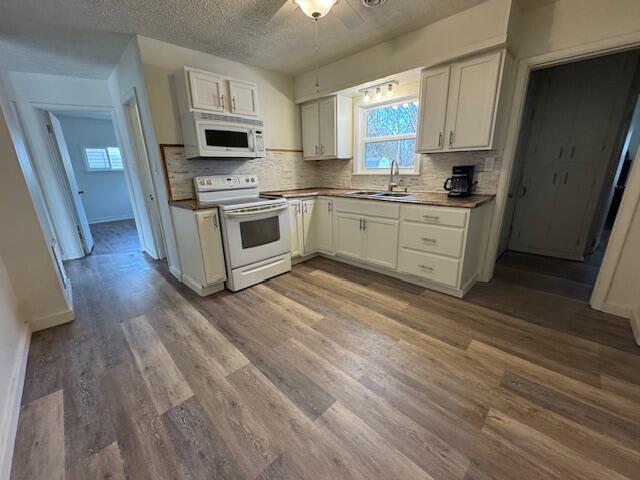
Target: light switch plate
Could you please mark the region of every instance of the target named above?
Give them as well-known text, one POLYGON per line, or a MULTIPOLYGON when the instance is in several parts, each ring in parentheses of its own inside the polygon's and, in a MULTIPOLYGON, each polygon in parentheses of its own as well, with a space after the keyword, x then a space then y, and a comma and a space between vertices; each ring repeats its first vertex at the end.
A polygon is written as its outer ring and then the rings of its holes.
POLYGON ((484 171, 489 172, 493 171, 495 167, 495 162, 496 158, 494 157, 486 157, 484 161, 484 171))

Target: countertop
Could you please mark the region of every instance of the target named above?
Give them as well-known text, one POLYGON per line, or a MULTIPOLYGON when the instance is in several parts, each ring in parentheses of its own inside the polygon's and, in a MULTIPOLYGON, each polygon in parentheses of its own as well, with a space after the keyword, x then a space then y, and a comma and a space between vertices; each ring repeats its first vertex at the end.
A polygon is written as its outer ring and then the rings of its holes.
POLYGON ((349 195, 350 192, 361 191, 366 191, 369 189, 361 189, 321 188, 306 188, 301 189, 260 192, 263 195, 290 198, 320 196, 325 196, 361 199, 391 202, 452 207, 471 208, 475 208, 485 204, 493 200, 495 196, 475 194, 468 197, 457 199, 448 197, 446 193, 430 192, 409 192, 411 197, 395 198, 362 197, 349 195))
MULTIPOLYGON (((485 204, 493 200, 494 195, 482 195, 476 194, 460 199, 453 199, 448 197, 446 193, 426 192, 411 192, 411 197, 397 198, 385 198, 361 197, 349 195, 350 192, 359 191, 366 191, 366 189, 319 188, 318 188, 307 188, 303 189, 285 190, 261 192, 261 195, 288 198, 295 198, 319 196, 326 196, 380 201, 402 203, 451 207, 470 208, 475 208, 485 204)), ((195 199, 188 199, 170 202, 170 206, 192 210, 199 210, 217 208, 216 202, 200 202, 195 199)))

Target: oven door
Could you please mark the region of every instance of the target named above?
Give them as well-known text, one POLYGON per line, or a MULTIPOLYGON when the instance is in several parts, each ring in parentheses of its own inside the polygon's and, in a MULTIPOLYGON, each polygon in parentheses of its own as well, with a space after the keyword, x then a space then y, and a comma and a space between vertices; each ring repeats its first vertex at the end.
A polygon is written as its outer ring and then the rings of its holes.
POLYGON ((228 124, 221 124, 214 122, 197 122, 197 127, 198 143, 201 156, 234 157, 253 157, 255 154, 255 143, 254 134, 252 128, 247 126, 228 124))
POLYGON ((276 204, 274 205, 264 205, 224 211, 225 246, 227 250, 227 255, 233 269, 290 252, 288 209, 287 204, 276 204))

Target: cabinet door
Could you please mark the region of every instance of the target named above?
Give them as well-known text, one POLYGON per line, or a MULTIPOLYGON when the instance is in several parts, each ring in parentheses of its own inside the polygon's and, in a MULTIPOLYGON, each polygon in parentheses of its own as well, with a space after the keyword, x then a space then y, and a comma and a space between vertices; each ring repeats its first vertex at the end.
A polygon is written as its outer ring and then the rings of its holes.
POLYGON ((236 114, 256 116, 258 115, 258 105, 257 86, 251 83, 229 80, 229 87, 231 98, 231 111, 236 114))
POLYGON ((197 223, 204 266, 205 278, 207 285, 219 283, 226 279, 226 274, 223 250, 221 238, 218 211, 214 210, 206 213, 197 215, 197 223))
POLYGON ((223 82, 222 78, 211 74, 189 71, 188 74, 190 87, 192 108, 197 109, 215 111, 224 111, 224 103, 223 82))
POLYGON ((303 254, 306 255, 313 253, 317 251, 316 238, 316 231, 314 219, 315 200, 313 199, 302 200, 302 210, 303 232, 303 254))
POLYGON ((443 149, 444 142, 447 100, 450 76, 450 66, 446 67, 422 71, 420 93, 420 120, 418 128, 418 136, 416 150, 422 152, 439 151, 443 149))
POLYGON ((553 209, 556 201, 556 194, 560 175, 555 165, 547 165, 541 164, 525 174, 521 195, 517 201, 514 219, 514 232, 509 247, 514 250, 529 249, 540 249, 545 248, 551 217, 550 213, 553 209))
POLYGON ((315 200, 313 219, 313 226, 315 238, 315 245, 318 250, 327 253, 333 253, 333 200, 325 198, 319 198, 315 200))
POLYGON ((336 149, 336 98, 334 97, 319 102, 319 128, 320 150, 320 156, 334 158, 337 156, 336 149))
POLYGON ((590 165, 576 165, 561 172, 558 177, 558 188, 556 200, 552 209, 547 211, 551 218, 546 244, 546 248, 552 251, 565 253, 572 257, 579 257, 585 250, 583 235, 588 227, 584 225, 592 219, 587 214, 590 202, 594 196, 593 192, 595 183, 594 168, 590 165))
POLYGON ((303 230, 302 221, 301 200, 293 200, 289 202, 289 215, 290 233, 291 253, 292 257, 301 256, 303 251, 303 230))
POLYGON ((319 135, 319 106, 317 102, 304 105, 301 108, 302 138, 303 150, 303 158, 317 158, 319 155, 319 146, 320 142, 319 135))
POLYGON ((491 148, 493 128, 495 121, 495 110, 502 59, 502 52, 495 52, 452 64, 451 72, 451 84, 447 112, 446 149, 451 150, 480 149, 491 148))
POLYGON ((398 220, 382 219, 370 217, 363 217, 364 244, 363 260, 372 264, 392 269, 396 269, 398 246, 398 220))
POLYGON ((336 213, 335 220, 335 250, 337 255, 358 259, 361 259, 363 255, 363 240, 362 217, 354 215, 340 213, 336 213))

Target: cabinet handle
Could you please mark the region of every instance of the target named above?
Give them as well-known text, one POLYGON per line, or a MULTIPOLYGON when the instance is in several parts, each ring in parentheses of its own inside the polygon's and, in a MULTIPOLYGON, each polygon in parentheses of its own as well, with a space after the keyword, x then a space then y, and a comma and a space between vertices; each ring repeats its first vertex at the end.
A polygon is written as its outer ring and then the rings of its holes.
POLYGON ((432 272, 434 271, 434 267, 431 267, 426 265, 420 264, 419 267, 427 271, 432 272))
POLYGON ((332 211, 332 203, 330 200, 328 203, 328 213, 331 213, 332 211))
POLYGON ((454 131, 452 130, 450 130, 449 137, 449 146, 452 146, 453 144, 454 135, 454 131))
POLYGON ((363 230, 366 230, 366 219, 361 220, 363 221, 363 230))
POLYGON ((236 103, 235 96, 232 96, 233 111, 236 111, 236 103))
POLYGON ((318 155, 318 145, 315 145, 315 154, 318 155))
POLYGON ((437 239, 433 238, 426 237, 422 237, 421 240, 425 242, 435 244, 437 243, 437 239))
POLYGON ((224 94, 221 94, 219 98, 220 106, 224 108, 224 94))
POLYGON ((569 157, 572 158, 573 158, 575 151, 575 145, 573 145, 571 149, 569 157))
POLYGON ((565 175, 563 182, 564 185, 566 185, 568 180, 569 174, 569 172, 566 172, 565 175))
POLYGON ((425 220, 434 221, 438 221, 440 217, 439 216, 427 215, 423 215, 423 217, 425 220))
POLYGON ((362 230, 362 219, 359 219, 359 229, 362 230))
POLYGON ((443 133, 441 130, 438 135, 438 147, 442 147, 443 145, 443 133))
POLYGON ((305 202, 303 206, 304 212, 304 213, 308 213, 308 206, 305 202))
POLYGON ((561 146, 559 152, 558 159, 562 158, 563 153, 564 149, 564 146, 561 146))
POLYGON ((214 226, 214 229, 218 230, 218 222, 217 215, 213 215, 212 218, 214 226))
POLYGON ((323 155, 324 153, 324 145, 321 145, 320 148, 320 154, 323 155))

